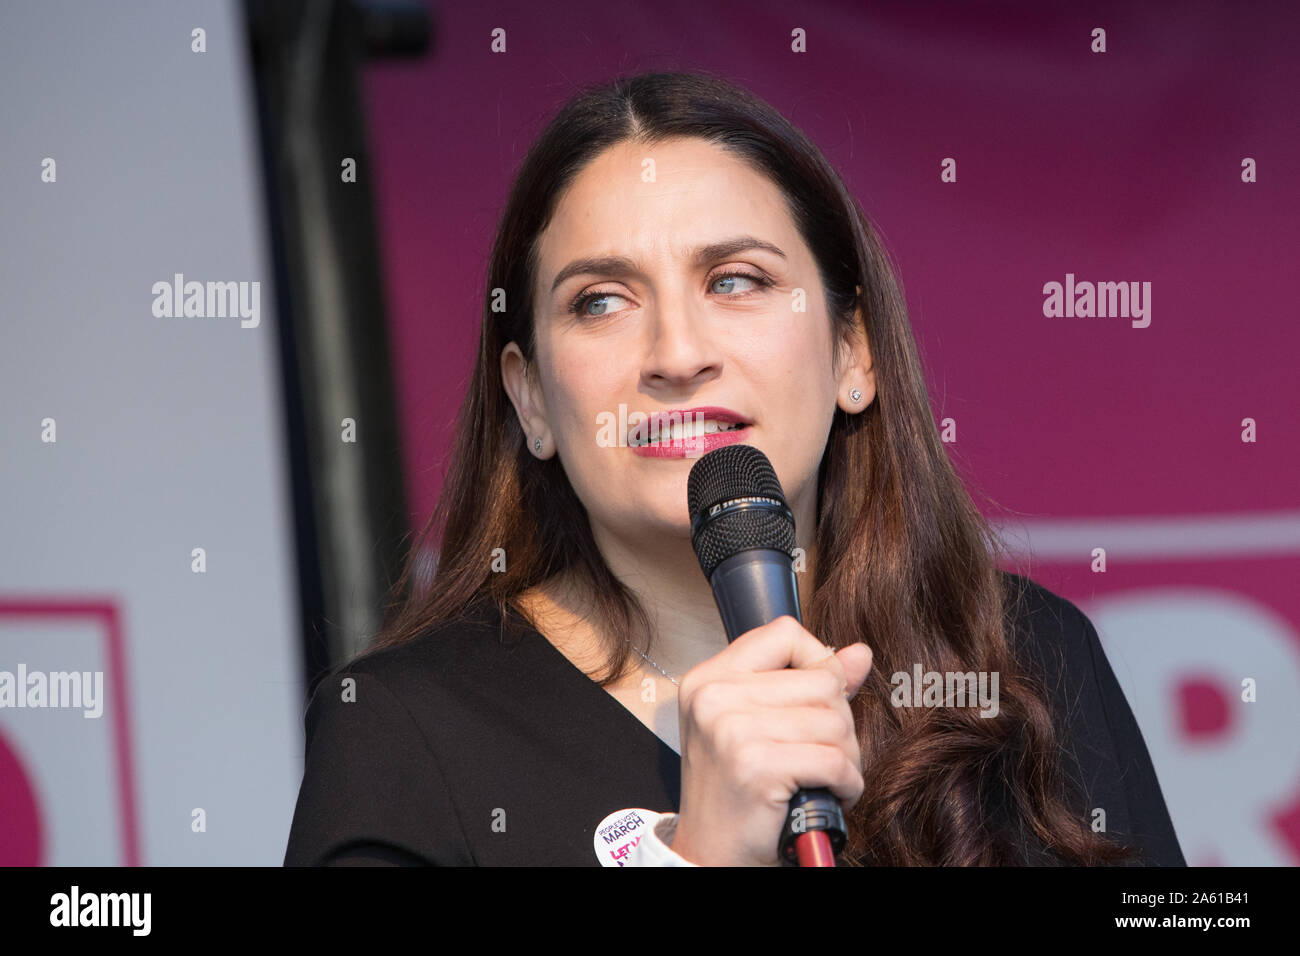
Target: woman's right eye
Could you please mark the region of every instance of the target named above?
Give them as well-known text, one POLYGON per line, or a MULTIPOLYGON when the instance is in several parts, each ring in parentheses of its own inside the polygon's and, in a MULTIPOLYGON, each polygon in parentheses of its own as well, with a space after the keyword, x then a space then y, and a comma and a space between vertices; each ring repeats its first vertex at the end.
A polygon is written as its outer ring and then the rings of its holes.
POLYGON ((616 293, 604 292, 593 292, 580 295, 570 304, 569 312, 578 314, 582 317, 602 317, 613 313, 606 311, 591 313, 586 311, 589 305, 602 300, 617 299, 624 298, 616 293))

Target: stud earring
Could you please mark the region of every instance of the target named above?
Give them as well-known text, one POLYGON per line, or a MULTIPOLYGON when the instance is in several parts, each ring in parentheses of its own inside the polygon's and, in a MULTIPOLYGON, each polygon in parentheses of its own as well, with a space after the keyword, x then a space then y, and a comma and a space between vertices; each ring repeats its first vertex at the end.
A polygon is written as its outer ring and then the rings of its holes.
POLYGON ((540 453, 542 446, 542 440, 540 437, 536 437, 534 443, 534 447, 536 452, 540 453))
POLYGON ((853 403, 857 403, 861 400, 862 394, 860 390, 854 387, 850 392, 850 398, 853 403))

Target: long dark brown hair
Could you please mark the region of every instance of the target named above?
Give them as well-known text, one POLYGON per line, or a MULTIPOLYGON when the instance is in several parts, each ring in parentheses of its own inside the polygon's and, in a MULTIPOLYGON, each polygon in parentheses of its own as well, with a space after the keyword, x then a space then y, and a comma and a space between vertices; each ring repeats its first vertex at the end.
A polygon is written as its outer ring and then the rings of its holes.
POLYGON ((544 129, 522 163, 502 215, 488 267, 477 361, 459 417, 444 488, 434 514, 415 543, 387 604, 383 629, 370 646, 372 651, 409 641, 482 601, 492 601, 505 618, 521 593, 558 575, 580 582, 609 646, 601 686, 623 677, 636 665, 627 638, 649 645, 652 634, 646 610, 606 565, 559 460, 534 458, 503 386, 499 360, 506 344, 515 341, 530 364, 534 361, 533 307, 538 241, 564 188, 604 149, 628 140, 651 145, 675 137, 699 137, 730 152, 780 187, 796 225, 817 263, 837 341, 851 334, 859 305, 864 313, 877 385, 876 399, 859 415, 836 411, 819 473, 814 586, 802 623, 833 648, 865 640, 875 652, 871 674, 853 703, 868 787, 847 818, 852 837, 841 859, 854 864, 1012 864, 1024 862, 1027 840, 1050 854, 1049 862, 1090 864, 1127 859, 1131 851, 1092 831, 1065 791, 1056 732, 1043 685, 1016 659, 1008 632, 1021 597, 994 563, 1005 552, 952 466, 936 429, 904 300, 885 250, 858 204, 816 146, 771 106, 742 88, 705 72, 631 75, 579 92, 544 129), (919 663, 924 671, 999 673, 999 715, 987 719, 969 707, 892 707, 890 675, 919 663), (432 581, 420 570, 440 539, 432 581))

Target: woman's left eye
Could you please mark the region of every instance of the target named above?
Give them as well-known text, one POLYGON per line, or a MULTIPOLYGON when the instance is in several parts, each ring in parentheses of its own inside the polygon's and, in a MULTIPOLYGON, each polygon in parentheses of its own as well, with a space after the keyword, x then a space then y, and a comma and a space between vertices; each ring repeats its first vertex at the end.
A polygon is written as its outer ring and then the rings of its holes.
POLYGON ((746 280, 758 287, 768 286, 772 283, 763 277, 742 272, 730 272, 715 276, 711 279, 709 284, 712 289, 719 283, 728 282, 732 285, 718 291, 722 292, 725 296, 735 291, 735 279, 741 279, 746 280))

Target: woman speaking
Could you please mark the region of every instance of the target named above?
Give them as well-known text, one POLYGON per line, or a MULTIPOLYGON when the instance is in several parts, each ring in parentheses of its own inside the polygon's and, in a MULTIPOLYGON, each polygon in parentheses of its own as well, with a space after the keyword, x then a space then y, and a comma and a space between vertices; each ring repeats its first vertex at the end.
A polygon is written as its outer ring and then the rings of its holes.
POLYGON ((875 230, 819 150, 769 104, 707 73, 652 73, 583 91, 552 120, 522 162, 497 231, 484 293, 479 353, 458 422, 445 488, 423 538, 439 542, 436 574, 424 582, 414 546, 383 629, 367 652, 321 679, 308 706, 305 772, 285 855, 286 864, 577 865, 779 865, 778 842, 796 790, 825 787, 841 802, 847 828, 839 865, 1185 864, 1145 744, 1089 621, 1074 605, 996 564, 1004 552, 955 473, 936 430, 904 301, 875 230), (692 543, 686 481, 699 454, 733 442, 753 445, 771 461, 796 524, 794 559, 803 622, 785 615, 730 642, 692 543), (927 677, 973 673, 996 699, 956 700, 927 677))

